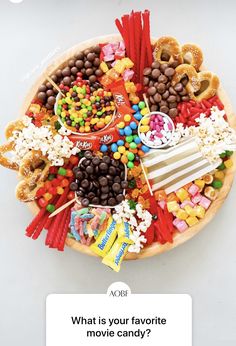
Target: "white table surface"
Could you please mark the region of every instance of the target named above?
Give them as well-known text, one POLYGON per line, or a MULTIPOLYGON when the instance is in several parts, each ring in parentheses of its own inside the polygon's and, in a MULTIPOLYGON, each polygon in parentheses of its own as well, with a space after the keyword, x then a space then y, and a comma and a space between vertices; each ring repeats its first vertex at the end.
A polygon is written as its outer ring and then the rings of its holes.
MULTIPOLYGON (((211 223, 198 235, 190 241, 174 250, 157 257, 144 260, 123 263, 121 271, 118 275, 102 265, 98 259, 89 257, 68 249, 62 254, 44 247, 42 236, 37 242, 24 237, 24 229, 32 218, 29 210, 14 198, 14 190, 17 180, 15 173, 0 167, 1 177, 0 191, 1 195, 0 268, 1 273, 0 298, 0 345, 9 346, 17 345, 32 346, 45 346, 45 298, 50 293, 104 293, 109 285, 115 281, 125 281, 135 293, 189 293, 193 298, 193 346, 221 346, 236 345, 236 301, 235 294, 236 236, 234 219, 236 192, 235 184, 222 208, 211 223)), ((0 55, 1 77, 0 81, 1 95, 0 137, 3 143, 4 126, 7 122, 16 118, 24 96, 32 83, 49 61, 52 54, 57 55, 78 42, 100 35, 116 32, 114 19, 131 10, 135 2, 124 0, 78 0, 64 1, 49 0, 35 1, 25 0, 20 4, 13 4, 6 0, 0 0, 0 23, 1 51, 0 55)), ((219 76, 236 109, 235 92, 236 87, 235 60, 235 44, 236 28, 235 24, 236 2, 232 0, 218 1, 193 1, 155 0, 138 2, 136 9, 150 8, 151 12, 151 29, 154 36, 170 34, 177 37, 182 43, 191 42, 197 43, 203 48, 206 64, 219 76)))

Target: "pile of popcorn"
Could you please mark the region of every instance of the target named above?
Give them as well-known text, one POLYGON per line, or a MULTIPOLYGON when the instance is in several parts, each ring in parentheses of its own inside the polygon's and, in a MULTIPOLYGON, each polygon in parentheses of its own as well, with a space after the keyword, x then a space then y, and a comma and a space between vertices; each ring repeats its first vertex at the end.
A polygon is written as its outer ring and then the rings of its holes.
POLYGON ((127 200, 125 200, 117 206, 115 208, 116 213, 113 216, 113 218, 117 223, 128 222, 132 229, 132 234, 130 238, 135 244, 130 245, 128 251, 131 252, 139 253, 143 247, 143 243, 146 243, 146 237, 141 233, 145 233, 151 224, 152 220, 152 215, 148 211, 143 209, 142 205, 137 203, 135 209, 131 209, 127 200), (141 219, 141 222, 137 221, 141 219), (136 218, 135 216, 136 213, 136 218))
POLYGON ((53 166, 62 166, 64 163, 64 158, 70 158, 71 155, 75 155, 79 151, 69 139, 59 134, 54 135, 49 126, 44 126, 38 127, 34 125, 31 121, 29 117, 24 117, 23 121, 25 126, 21 131, 13 131, 13 135, 9 140, 14 142, 14 149, 13 156, 12 160, 20 165, 21 161, 28 152, 32 150, 40 150, 43 156, 46 156, 53 166))
POLYGON ((196 121, 199 125, 198 127, 192 126, 184 128, 182 123, 177 124, 172 140, 170 144, 172 146, 176 145, 183 136, 185 138, 190 137, 194 137, 203 156, 208 159, 212 163, 217 161, 221 153, 226 150, 236 150, 236 132, 231 128, 229 124, 224 118, 225 114, 225 110, 220 110, 214 105, 211 109, 211 114, 208 119, 203 112, 200 116, 196 121))

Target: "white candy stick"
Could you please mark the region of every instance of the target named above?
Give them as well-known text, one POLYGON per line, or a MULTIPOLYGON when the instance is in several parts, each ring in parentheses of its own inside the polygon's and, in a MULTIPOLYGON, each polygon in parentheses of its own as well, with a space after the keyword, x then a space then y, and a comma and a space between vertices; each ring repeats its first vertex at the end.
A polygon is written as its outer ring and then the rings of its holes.
POLYGON ((144 160, 145 166, 148 167, 171 158, 181 154, 187 151, 191 151, 194 152, 199 151, 197 143, 193 140, 185 143, 166 150, 158 151, 152 151, 152 157, 145 155, 144 160))
POLYGON ((166 194, 170 194, 171 192, 175 191, 192 181, 199 178, 213 170, 217 168, 219 164, 219 162, 217 162, 204 168, 193 174, 187 177, 173 185, 165 189, 166 194))
MULTIPOLYGON (((152 187, 154 191, 159 189, 167 185, 172 181, 178 178, 183 176, 189 172, 191 172, 198 168, 202 167, 207 164, 209 164, 208 160, 206 159, 204 159, 184 169, 173 174, 165 179, 162 180, 152 185, 154 186, 152 187)), ((158 180, 161 180, 159 179, 161 178, 157 177, 158 180)))
POLYGON ((198 152, 194 154, 177 161, 174 162, 166 166, 159 169, 157 169, 153 171, 148 174, 148 179, 152 179, 156 177, 167 173, 185 165, 200 158, 202 158, 202 154, 199 152, 198 152))

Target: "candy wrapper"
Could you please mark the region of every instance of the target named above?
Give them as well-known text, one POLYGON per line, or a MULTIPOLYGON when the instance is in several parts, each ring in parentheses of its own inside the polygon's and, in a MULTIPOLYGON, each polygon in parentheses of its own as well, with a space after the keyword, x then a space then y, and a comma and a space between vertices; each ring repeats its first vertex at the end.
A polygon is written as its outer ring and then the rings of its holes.
POLYGON ((105 256, 111 248, 117 236, 117 223, 112 219, 114 218, 110 217, 108 222, 108 226, 106 230, 102 231, 99 235, 95 243, 90 246, 90 249, 96 254, 102 257, 106 257, 105 256))
POLYGON ((123 222, 125 223, 117 224, 117 229, 118 237, 114 244, 111 248, 107 255, 104 257, 102 263, 112 268, 114 271, 119 272, 121 264, 122 261, 124 257, 128 250, 129 245, 133 244, 133 242, 130 238, 132 232, 128 222, 123 222))
POLYGON ((93 135, 77 135, 73 134, 69 136, 68 135, 69 140, 73 142, 78 149, 83 150, 91 150, 95 151, 99 150, 100 144, 99 137, 93 134, 93 135))

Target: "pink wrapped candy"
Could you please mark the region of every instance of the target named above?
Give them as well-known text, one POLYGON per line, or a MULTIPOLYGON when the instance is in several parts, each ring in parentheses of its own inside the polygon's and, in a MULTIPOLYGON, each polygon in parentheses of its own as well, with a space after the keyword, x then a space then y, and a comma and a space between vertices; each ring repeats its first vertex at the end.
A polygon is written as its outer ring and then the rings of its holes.
POLYGON ((210 200, 204 196, 202 196, 201 201, 200 199, 199 205, 203 207, 204 209, 208 209, 211 203, 211 200, 210 200))

